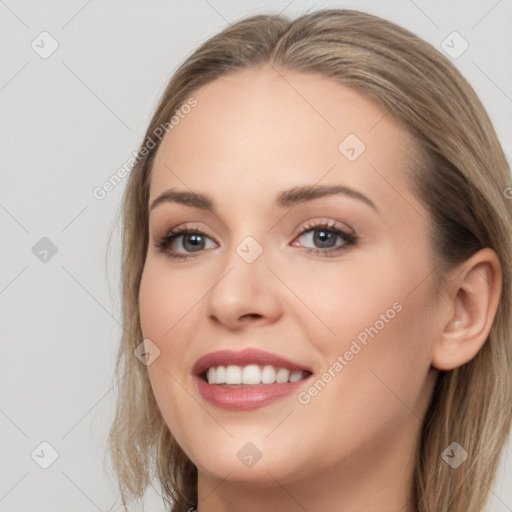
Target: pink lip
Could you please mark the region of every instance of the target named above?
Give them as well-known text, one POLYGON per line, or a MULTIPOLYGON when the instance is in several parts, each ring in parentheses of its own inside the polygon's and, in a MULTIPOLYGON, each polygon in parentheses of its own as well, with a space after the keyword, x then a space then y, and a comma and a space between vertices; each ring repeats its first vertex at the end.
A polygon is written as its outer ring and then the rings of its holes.
POLYGON ((239 352, 223 350, 210 353, 197 360, 192 369, 199 392, 203 398, 218 407, 231 410, 251 410, 262 407, 294 392, 309 379, 311 375, 297 382, 289 383, 281 383, 240 386, 214 385, 208 384, 203 378, 203 374, 209 367, 223 365, 235 365, 244 366, 250 364, 271 365, 282 368, 286 368, 292 371, 304 371, 311 372, 310 368, 301 365, 271 353, 255 349, 246 349, 239 352))

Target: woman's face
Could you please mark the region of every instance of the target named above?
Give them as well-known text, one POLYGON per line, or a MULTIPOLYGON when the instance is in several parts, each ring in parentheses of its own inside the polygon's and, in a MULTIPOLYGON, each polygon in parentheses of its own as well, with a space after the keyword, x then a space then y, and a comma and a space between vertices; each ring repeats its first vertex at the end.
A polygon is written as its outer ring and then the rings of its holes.
POLYGON ((409 465, 437 370, 431 368, 432 347, 440 314, 432 289, 433 258, 428 241, 429 216, 408 186, 406 156, 414 145, 407 131, 386 111, 353 90, 318 76, 287 73, 284 78, 271 69, 246 70, 219 79, 193 94, 198 103, 166 135, 155 158, 150 187, 150 203, 161 197, 150 211, 148 250, 139 295, 142 332, 161 352, 148 368, 155 398, 171 432, 203 477, 227 479, 290 482, 340 471, 346 480, 362 478, 366 472, 404 471, 404 463, 409 465), (157 244, 171 230, 187 229, 189 234, 178 234, 158 249, 157 244), (175 196, 160 197, 167 191, 190 194, 187 202, 175 196), (212 208, 205 208, 206 202, 191 201, 192 194, 205 195, 212 208), (210 384, 204 380, 203 369, 213 366, 210 384), (205 355, 228 350, 199 362, 205 355))

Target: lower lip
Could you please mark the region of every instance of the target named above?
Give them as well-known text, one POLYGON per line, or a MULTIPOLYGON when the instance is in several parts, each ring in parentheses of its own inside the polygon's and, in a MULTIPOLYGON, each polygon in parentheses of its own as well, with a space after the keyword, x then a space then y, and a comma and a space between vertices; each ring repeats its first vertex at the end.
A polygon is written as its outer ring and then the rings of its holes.
POLYGON ((196 377, 199 392, 204 399, 216 406, 224 409, 241 411, 244 410, 252 410, 263 407, 295 392, 311 377, 311 375, 297 382, 290 383, 250 385, 239 387, 229 387, 221 385, 213 385, 209 384, 200 377, 196 377))

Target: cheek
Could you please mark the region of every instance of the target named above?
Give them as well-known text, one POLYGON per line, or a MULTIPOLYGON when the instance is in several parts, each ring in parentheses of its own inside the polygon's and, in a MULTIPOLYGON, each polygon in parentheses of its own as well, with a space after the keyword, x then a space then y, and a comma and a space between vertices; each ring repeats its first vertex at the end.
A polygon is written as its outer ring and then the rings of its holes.
POLYGON ((395 304, 401 300, 400 284, 397 280, 397 265, 391 255, 372 254, 370 258, 365 259, 359 255, 349 256, 340 262, 319 264, 306 271, 290 267, 281 271, 282 280, 289 284, 294 293, 287 299, 285 307, 302 326, 303 330, 309 333, 308 339, 324 351, 341 350, 350 345, 350 341, 359 334, 364 338, 365 329, 370 328, 376 323, 379 331, 400 314, 396 310, 401 308, 395 304), (376 265, 374 261, 384 261, 387 263, 376 265))
POLYGON ((199 278, 192 276, 185 279, 179 270, 171 271, 165 265, 150 259, 144 268, 139 291, 139 306, 141 326, 144 337, 159 340, 164 346, 168 344, 170 339, 178 333, 185 331, 193 334, 193 317, 191 313, 195 305, 204 294, 204 291, 199 283, 199 278))
POLYGON ((421 417, 428 397, 426 385, 430 367, 428 320, 418 312, 426 299, 419 294, 404 295, 394 292, 360 310, 340 314, 336 330, 338 336, 325 337, 317 346, 323 353, 325 364, 318 373, 318 380, 300 396, 303 409, 301 422, 305 430, 322 433, 329 440, 329 449, 338 454, 348 449, 346 443, 357 447, 362 439, 386 441, 405 429, 416 425, 416 417, 421 417), (344 433, 337 437, 338 432, 344 433))
POLYGON ((159 408, 170 430, 181 446, 189 446, 186 409, 196 407, 188 391, 191 385, 186 365, 188 342, 197 328, 197 319, 194 321, 193 308, 204 292, 193 286, 184 286, 183 280, 178 271, 173 273, 153 260, 149 260, 143 271, 139 293, 139 307, 141 327, 144 339, 148 338, 160 349, 160 355, 147 367, 152 389, 159 408))
POLYGON ((399 418, 406 420, 413 411, 418 416, 422 413, 425 402, 426 386, 431 368, 432 346, 435 333, 430 328, 432 324, 430 320, 432 312, 430 299, 424 288, 419 288, 409 295, 409 288, 404 287, 402 291, 395 285, 392 293, 382 295, 382 301, 367 305, 364 314, 360 313, 357 321, 347 319, 349 333, 347 338, 343 337, 343 354, 347 360, 351 358, 344 370, 343 392, 361 398, 361 416, 365 417, 365 411, 377 411, 392 422, 399 418))
POLYGON ((317 371, 324 372, 342 358, 343 371, 338 364, 331 372, 344 377, 332 380, 338 383, 337 397, 350 390, 359 395, 361 389, 368 387, 365 397, 381 399, 382 393, 393 393, 386 389, 386 385, 409 403, 416 403, 422 391, 427 374, 430 369, 432 346, 435 335, 431 329, 435 307, 428 289, 428 281, 423 278, 429 272, 424 268, 406 269, 402 261, 388 253, 379 260, 386 264, 374 265, 363 262, 338 269, 334 272, 334 268, 305 274, 306 278, 299 282, 294 290, 310 308, 301 307, 305 315, 295 315, 325 365, 317 371))

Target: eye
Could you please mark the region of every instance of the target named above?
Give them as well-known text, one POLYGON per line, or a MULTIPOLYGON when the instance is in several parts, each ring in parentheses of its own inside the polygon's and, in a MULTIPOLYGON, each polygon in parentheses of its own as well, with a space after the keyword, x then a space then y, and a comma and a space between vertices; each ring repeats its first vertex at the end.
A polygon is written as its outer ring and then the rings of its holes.
MULTIPOLYGON (((351 246, 355 245, 358 239, 353 231, 349 233, 336 225, 336 223, 325 223, 311 224, 303 227, 296 240, 304 239, 317 246, 305 249, 308 255, 314 250, 316 255, 323 254, 337 253, 346 250, 351 246), (338 241, 342 244, 335 245, 338 241)), ((200 230, 185 225, 184 227, 170 230, 158 239, 155 244, 158 251, 171 258, 183 260, 187 258, 197 256, 193 253, 200 253, 208 248, 206 243, 212 239, 200 230)), ((297 246, 296 242, 293 242, 292 246, 297 246)), ((216 245, 213 242, 209 248, 216 245)))
MULTIPOLYGON (((351 246, 355 245, 357 241, 357 237, 353 231, 349 233, 343 229, 337 227, 336 223, 319 223, 304 227, 297 238, 298 239, 302 238, 314 246, 305 251, 309 254, 314 250, 316 255, 323 254, 336 253, 347 250, 351 246), (342 244, 335 245, 339 239, 342 244)), ((296 245, 294 241, 293 245, 296 245)))
POLYGON ((187 225, 186 227, 171 230, 158 239, 155 245, 159 251, 172 258, 183 259, 193 255, 194 252, 200 252, 205 249, 206 240, 211 240, 206 234, 197 229, 190 229, 187 225), (181 246, 182 249, 186 251, 185 253, 176 252, 176 250, 173 245, 181 246), (180 243, 176 242, 181 239, 180 243))

